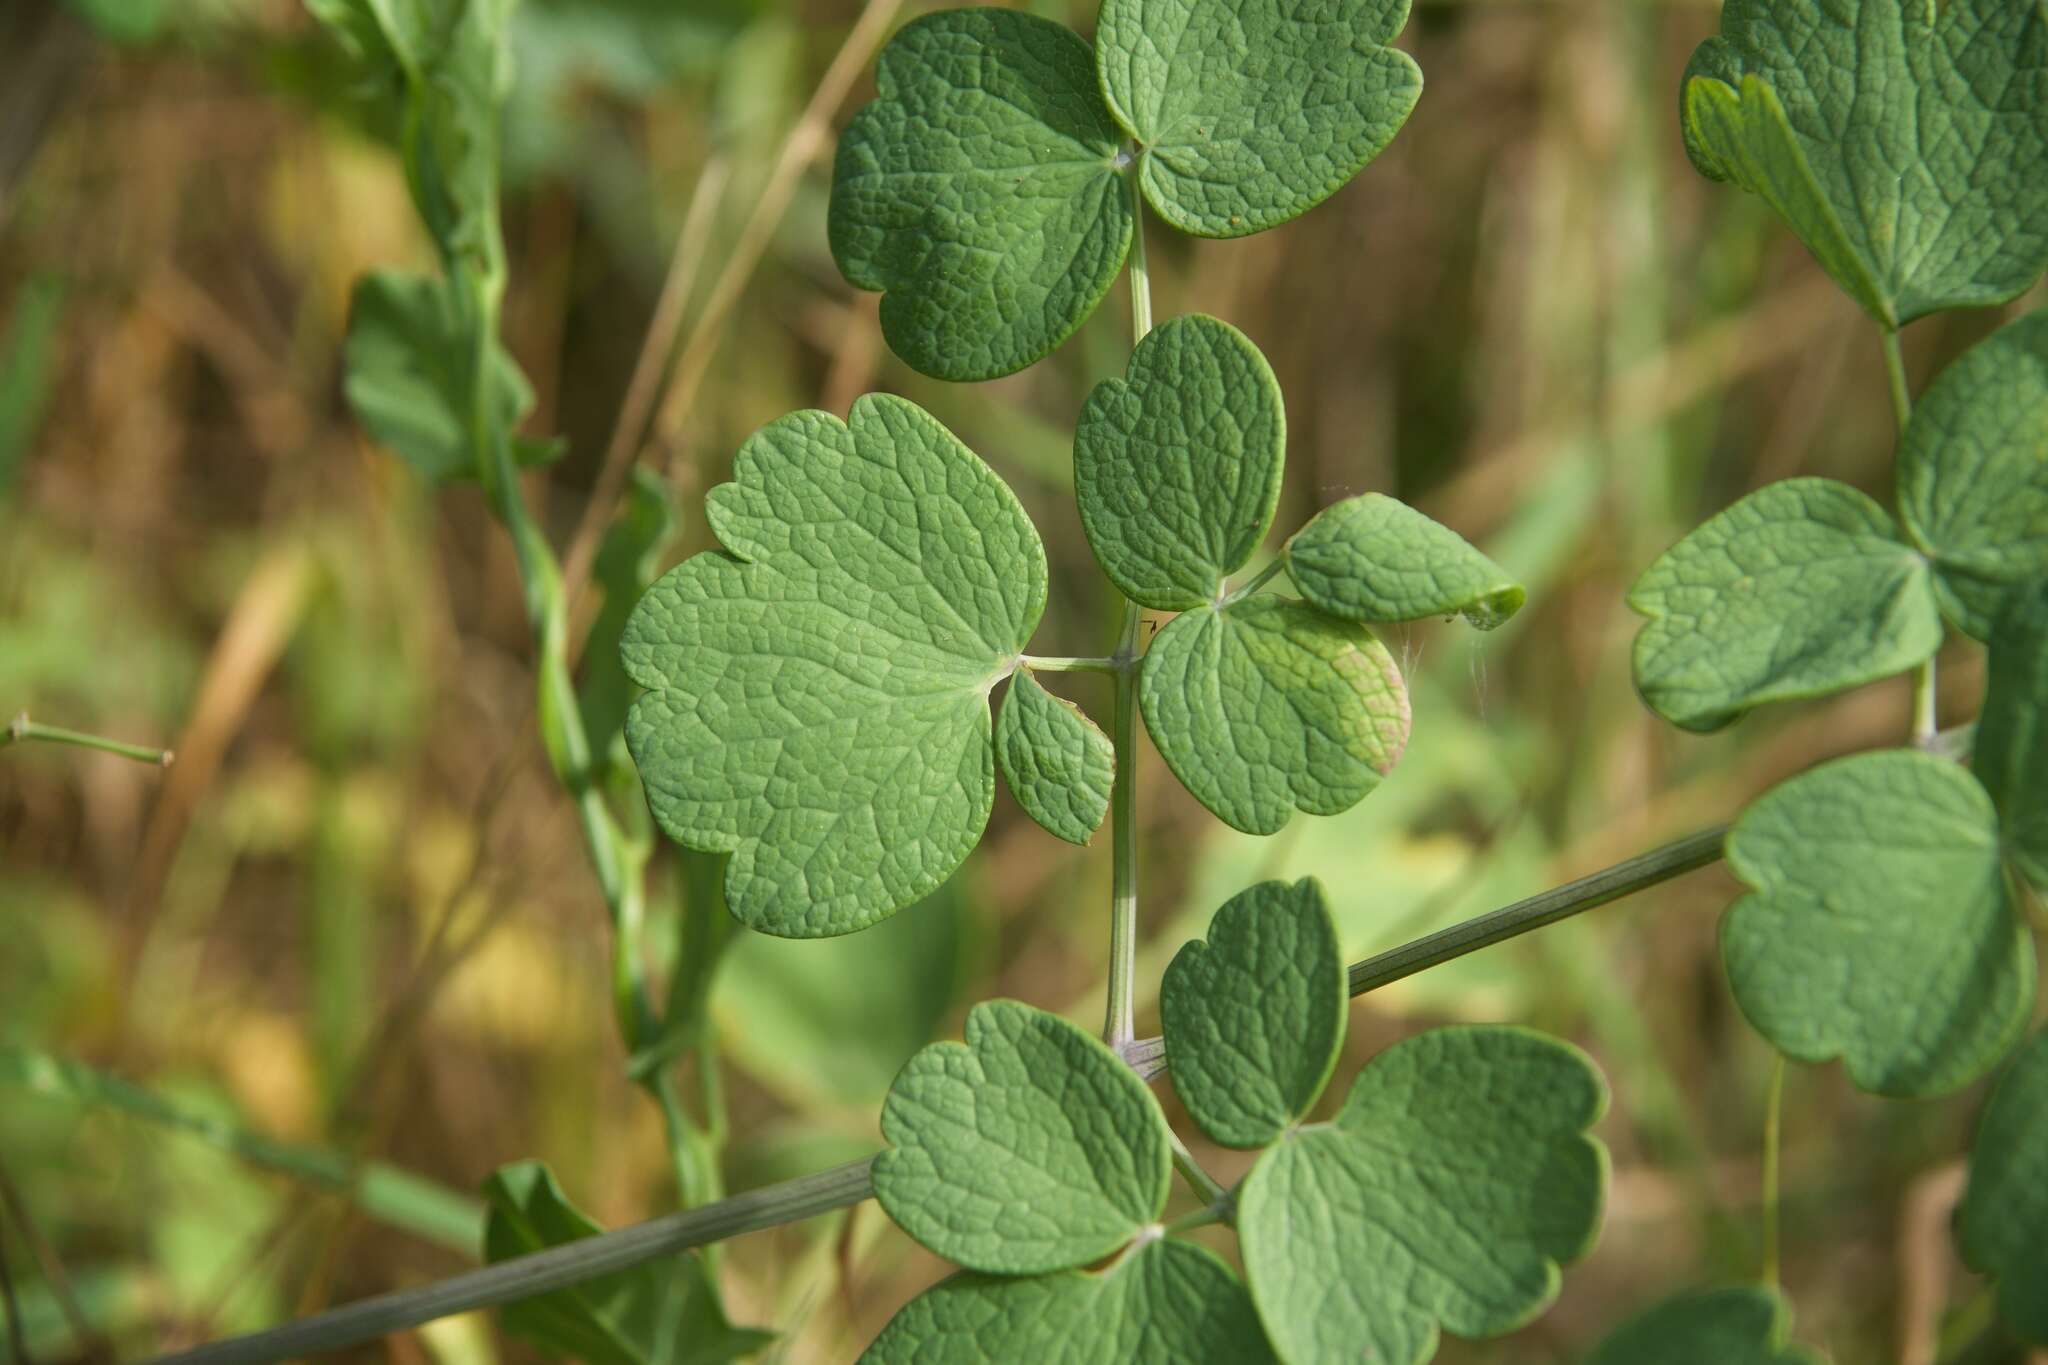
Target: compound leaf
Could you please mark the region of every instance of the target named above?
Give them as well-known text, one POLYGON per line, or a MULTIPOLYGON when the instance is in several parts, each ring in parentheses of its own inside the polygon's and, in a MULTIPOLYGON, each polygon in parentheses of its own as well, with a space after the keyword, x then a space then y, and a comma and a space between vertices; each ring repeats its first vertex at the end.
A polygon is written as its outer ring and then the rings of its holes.
MULTIPOLYGON (((475 351, 470 325, 461 318, 451 286, 443 280, 401 272, 373 272, 359 281, 354 291, 345 349, 344 392, 364 430, 433 482, 479 477, 469 400, 469 358, 475 351)), ((534 400, 530 387, 510 353, 494 341, 491 348, 492 419, 498 431, 511 429, 531 410, 534 400)), ((526 464, 552 459, 560 447, 540 442, 516 442, 513 451, 526 464)))
POLYGON ((1824 1365, 1818 1352, 1790 1343, 1791 1310, 1780 1294, 1764 1286, 1739 1286, 1693 1291, 1677 1295, 1641 1313, 1606 1338, 1587 1360, 1586 1365, 1824 1365))
POLYGON ((902 1307, 861 1359, 865 1365, 976 1365, 999 1360, 1058 1362, 1062 1365, 1178 1365, 1199 1361, 1257 1365, 1272 1359, 1243 1284, 1217 1256, 1191 1243, 1164 1238, 1152 1241, 1097 1273, 1067 1272, 1029 1278, 1000 1278, 964 1272, 947 1279, 902 1307))
POLYGON ((1026 668, 1017 670, 996 721, 996 751, 1009 788, 1027 814, 1048 831, 1069 842, 1086 845, 1106 814, 1114 779, 1115 751, 1107 737, 1076 706, 1049 693, 1026 668))
POLYGON ((1131 1069, 1094 1036, 1052 1014, 1012 1000, 977 1004, 965 1023, 965 1043, 933 1043, 910 1058, 889 1092, 880 1123, 890 1147, 877 1157, 873 1171, 877 1198, 893 1220, 928 1249, 970 1269, 1005 1275, 1034 1274, 1083 1266, 1128 1244, 1157 1219, 1167 1197, 1171 1160, 1167 1125, 1150 1092, 1131 1069))
POLYGON ((1270 524, 1279 496, 1285 449, 1284 404, 1278 383, 1263 355, 1240 331, 1210 316, 1190 315, 1169 319, 1136 346, 1125 378, 1105 380, 1091 392, 1079 420, 1074 443, 1076 494, 1084 530, 1107 576, 1131 600, 1164 610, 1184 610, 1216 601, 1224 579, 1251 558, 1270 524))
POLYGON ((1048 578, 1043 546, 1019 502, 993 472, 928 413, 901 398, 868 394, 855 402, 848 423, 816 410, 791 414, 754 433, 735 457, 734 480, 711 491, 706 514, 727 552, 696 554, 651 587, 629 621, 620 647, 630 677, 650 691, 632 705, 626 733, 656 817, 670 837, 702 851, 731 853, 725 888, 732 914, 755 928, 796 938, 848 932, 875 922, 936 889, 978 842, 993 801, 994 750, 987 695, 1014 667, 1044 608, 1048 578))
POLYGON ((1838 282, 1884 325, 1893 328, 1938 309, 1999 303, 2021 294, 2048 264, 2048 11, 2023 0, 1957 0, 1940 6, 1892 0, 1731 0, 1723 9, 1721 34, 1700 45, 1686 71, 1683 100, 1685 139, 1695 165, 1710 178, 1731 180, 1769 201, 1838 282))
POLYGON ((1795 478, 1770 485, 1740 500, 1696 529, 1649 567, 1628 595, 1629 607, 1650 619, 1634 643, 1634 680, 1649 706, 1674 724, 1701 731, 1716 729, 1763 702, 1814 697, 1906 670, 1927 659, 1941 644, 1942 624, 1926 559, 1901 539, 1887 512, 1863 493, 1828 479, 1795 478))
POLYGON ((1409 736, 1410 704, 1399 670, 1386 648, 1362 626, 1329 618, 1296 601, 1255 596, 1225 608, 1205 607, 1179 615, 1156 638, 1145 655, 1140 680, 1140 707, 1154 743, 1185 787, 1218 817, 1246 833, 1269 834, 1281 829, 1294 809, 1323 816, 1345 811, 1371 792, 1398 759, 1409 736))
POLYGON ((1141 146, 1140 180, 1149 203, 1171 224, 1198 237, 1239 237, 1275 226, 1302 214, 1340 188, 1392 141, 1421 94, 1422 74, 1410 57, 1387 46, 1408 20, 1408 0, 1341 0, 1317 7, 1287 6, 1277 0, 1105 0, 1095 40, 1103 93, 1115 115, 1141 146))
POLYGON ((1326 507, 1288 541, 1285 551, 1288 572, 1305 598, 1322 611, 1350 620, 1382 624, 1461 614, 1478 629, 1492 629, 1513 616, 1526 599, 1526 590, 1495 563, 1450 529, 1390 497, 1370 492, 1326 507))
POLYGON ((1972 769, 1998 810, 2006 853, 2035 886, 2048 894, 2048 785, 2042 778, 2048 771, 2048 579, 2013 597, 1991 638, 1988 685, 1973 750, 1972 769))
MULTIPOLYGON (((771 1333, 733 1327, 724 1314, 712 1277, 700 1256, 689 1255, 650 1262, 503 1306, 500 1317, 506 1330, 550 1351, 597 1365, 713 1365, 755 1353, 775 1339, 771 1333)), ((493 1263, 598 1235, 604 1229, 571 1205, 545 1164, 528 1161, 500 1167, 484 1185, 489 1210, 485 1233, 485 1260, 493 1263)))
POLYGON ((1309 1112, 1331 1076, 1343 1039, 1348 1001, 1345 964, 1320 885, 1306 877, 1291 886, 1278 880, 1259 884, 1233 896, 1214 915, 1206 940, 1189 940, 1174 957, 1162 980, 1160 1006, 1169 1070, 1176 1091, 1196 1121, 1217 1143, 1238 1148, 1266 1147, 1309 1112))
POLYGON ((1595 1067, 1576 1048, 1528 1030, 1492 1025, 1433 1030, 1389 1048, 1363 1069, 1334 1121, 1294 1131, 1263 1153, 1240 1189, 1238 1228, 1252 1296, 1278 1356, 1292 1365, 1366 1359, 1391 1365, 1417 1365, 1433 1356, 1441 1329, 1471 1338, 1497 1335, 1530 1321, 1557 1295, 1561 1266, 1587 1253, 1596 1234, 1604 1199, 1606 1153, 1585 1131, 1605 1111, 1606 1089, 1595 1067))
POLYGON ((2048 310, 2011 322, 1958 358, 1930 385, 1911 416, 1900 446, 1900 505, 1906 527, 1934 560, 1935 585, 1952 620, 1975 639, 1986 640, 2006 598, 2020 586, 2048 576, 2048 310))
POLYGON ((1979 1122, 1971 1157, 1969 1181, 1955 1227, 1964 1262, 1997 1280, 2001 1314, 2016 1333, 2034 1345, 2048 1346, 2048 1246, 2041 1233, 2048 1224, 2048 1143, 2041 1139, 2048 1130, 2048 1031, 2029 1040, 2000 1079, 1979 1122))
POLYGON ((2007 1051, 2025 1024, 2035 983, 2033 948, 2008 904, 1995 810, 1981 785, 1963 768, 1927 753, 1900 750, 1856 755, 1822 765, 1767 792, 1739 817, 1725 845, 1730 868, 1753 891, 1733 904, 1722 923, 1720 947, 1736 1001, 1753 1026, 1790 1058, 1816 1063, 1842 1056, 1852 1082, 1869 1092, 1919 1098, 1951 1091, 1983 1073, 2007 1051))
POLYGON ((987 379, 1020 369, 1048 354, 1077 329, 1106 294, 1129 249, 1134 217, 1119 166, 1119 135, 1098 94, 1092 54, 1084 40, 1063 26, 1028 14, 982 7, 931 14, 906 25, 883 50, 877 72, 878 98, 856 114, 839 143, 828 222, 831 250, 845 278, 860 288, 884 291, 880 319, 889 344, 912 367, 949 381, 987 379))

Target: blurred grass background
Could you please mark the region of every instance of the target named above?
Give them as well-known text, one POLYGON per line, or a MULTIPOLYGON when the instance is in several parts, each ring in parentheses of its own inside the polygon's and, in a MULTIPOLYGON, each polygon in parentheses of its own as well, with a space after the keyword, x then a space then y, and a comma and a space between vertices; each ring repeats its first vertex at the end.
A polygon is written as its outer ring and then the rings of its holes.
MULTIPOLYGON (((429 262, 383 128, 298 0, 12 0, 0 15, 0 711, 178 749, 168 771, 76 750, 20 745, 0 756, 0 1237, 34 1360, 107 1359, 195 1341, 454 1271, 474 1258, 475 1188, 500 1162, 543 1157, 582 1206, 613 1225, 674 1207, 658 1119, 620 1070, 601 900, 532 730, 527 639, 509 549, 473 489, 435 497, 356 430, 338 394, 347 289, 368 268, 429 262)), ((1892 434, 1876 332, 1754 200, 1695 175, 1676 136, 1677 75, 1716 11, 1692 0, 1423 0, 1403 39, 1428 76, 1423 103, 1389 152, 1325 206, 1288 227, 1234 244, 1151 233, 1158 315, 1204 309, 1239 324, 1269 355, 1288 395, 1291 452, 1280 529, 1343 495, 1391 491, 1472 536, 1530 586, 1530 607, 1491 636, 1428 623, 1390 639, 1412 678, 1416 740, 1393 781, 1351 813, 1254 840, 1219 827, 1144 754, 1141 990, 1226 895, 1265 876, 1321 876, 1356 957, 1729 817, 1756 791, 1826 756, 1903 737, 1906 684, 1766 712, 1704 740, 1657 725, 1630 692, 1628 583, 1685 528, 1765 481, 1821 473, 1887 497, 1892 434)), ((1120 295, 1052 359, 1006 381, 949 387, 908 372, 879 342, 874 299, 843 284, 824 245, 831 143, 799 132, 804 107, 864 10, 848 0, 524 0, 508 138, 509 340, 540 394, 531 427, 571 443, 533 492, 560 543, 582 517, 680 237, 701 265, 675 297, 694 393, 662 406, 643 454, 681 498, 684 551, 708 544, 698 502, 746 433, 786 411, 889 388, 931 407, 1014 484, 1044 531, 1055 576, 1042 653, 1100 653, 1115 618, 1069 499, 1068 434, 1085 392, 1129 353, 1120 295)), ((1446 1361, 1568 1362, 1619 1317, 1674 1287, 1753 1276, 1765 1050, 1732 1012, 1713 946, 1732 881, 1715 869, 1376 994, 1354 1008, 1350 1062, 1442 1019, 1522 1020, 1586 1044, 1612 1079, 1615 1182, 1605 1237, 1545 1319, 1501 1343, 1446 1345, 1446 1361)), ((867 935, 816 944, 737 938, 716 993, 737 1189, 872 1151, 879 1098, 903 1058, 997 993, 1098 1018, 1106 937, 1107 848, 1070 849, 1025 821, 1003 795, 983 850, 940 896, 867 935)), ((1947 1247, 1958 1155, 1979 1098, 1910 1106, 1857 1096, 1833 1069, 1793 1069, 1785 1119, 1785 1273, 1806 1336, 1845 1361, 1919 1360, 1944 1314, 1977 1293, 1947 1247)), ((772 1360, 843 1361, 941 1268, 867 1208, 733 1243, 721 1267, 734 1317, 783 1331, 772 1360)), ((363 1360, 528 1360, 484 1318, 458 1318, 358 1353, 363 1360)), ((1919 323, 1905 337, 1915 385, 2000 319, 1965 313, 1919 323)), ((1964 643, 1942 661, 1945 721, 1974 714, 1982 658, 1964 643)), ((852 96, 821 112, 836 127, 872 88, 859 38, 852 96)), ((1032 7, 1088 30, 1090 5, 1043 0, 1032 7)), ((1107 684, 1079 678, 1069 695, 1100 714, 1107 684)))

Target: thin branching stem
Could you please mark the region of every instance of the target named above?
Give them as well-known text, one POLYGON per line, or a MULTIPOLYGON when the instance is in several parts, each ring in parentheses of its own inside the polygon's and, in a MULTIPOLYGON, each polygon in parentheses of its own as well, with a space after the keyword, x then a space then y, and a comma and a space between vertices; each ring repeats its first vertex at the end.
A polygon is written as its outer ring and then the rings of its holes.
MULTIPOLYGON (((355 1345, 441 1317, 525 1298, 749 1232, 789 1223, 863 1201, 872 1196, 871 1157, 821 1173, 760 1188, 688 1211, 587 1238, 436 1283, 381 1296, 276 1328, 162 1359, 184 1365, 258 1365, 355 1345)), ((1353 995, 1661 882, 1718 859, 1726 828, 1717 826, 1602 871, 1350 966, 1353 995)), ((1164 1071, 1163 1050, 1153 1038, 1125 1050, 1142 1076, 1164 1071), (1150 1047, 1157 1054, 1149 1069, 1133 1055, 1150 1047)))
POLYGON ((1179 1135, 1169 1127, 1168 1132, 1171 1144, 1173 1162, 1176 1169, 1193 1190, 1212 1206, 1227 1205, 1229 1198, 1228 1191, 1202 1168, 1179 1135))
POLYGON ((1044 656, 1022 655, 1020 661, 1022 665, 1032 670, 1049 672, 1072 671, 1116 673, 1126 666, 1115 656, 1044 656))
MULTIPOLYGON (((1931 655, 1916 671, 1914 684, 1912 738, 1916 746, 1926 749, 1933 747, 1938 731, 1938 680, 1936 658, 1931 655)), ((1889 390, 1898 433, 1903 438, 1911 417, 1913 404, 1898 331, 1886 328, 1882 334, 1884 359, 1889 390)))
POLYGON ((861 1202, 873 1194, 869 1158, 601 1235, 585 1238, 412 1289, 381 1295, 264 1331, 159 1358, 161 1365, 265 1365, 269 1362, 316 1357, 447 1316, 525 1299, 754 1231, 792 1223, 861 1202))
POLYGON ((168 767, 175 757, 171 750, 125 743, 104 737, 32 721, 26 712, 21 712, 0 733, 0 746, 29 741, 39 741, 63 744, 106 752, 161 767, 168 767))

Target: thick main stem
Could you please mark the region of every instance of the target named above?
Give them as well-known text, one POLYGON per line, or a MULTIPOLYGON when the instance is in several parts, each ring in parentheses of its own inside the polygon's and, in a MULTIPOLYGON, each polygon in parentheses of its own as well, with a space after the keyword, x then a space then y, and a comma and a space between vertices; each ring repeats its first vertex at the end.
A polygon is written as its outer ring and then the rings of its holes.
MULTIPOLYGON (((612 934, 612 995, 617 1026, 629 1055, 652 1042, 661 1031, 641 958, 647 845, 627 834, 603 798, 575 690, 569 660, 570 609, 560 564, 527 506, 511 453, 510 434, 495 417, 491 388, 491 354, 496 343, 505 279, 502 249, 494 246, 481 261, 457 260, 453 266, 477 326, 469 376, 473 449, 491 506, 511 539, 537 655, 536 720, 552 769, 576 806, 580 828, 608 913, 612 934)), ((661 1112, 681 1201, 688 1205, 712 1196, 717 1187, 715 1171, 706 1169, 706 1148, 665 1074, 657 1070, 638 1079, 661 1112)))

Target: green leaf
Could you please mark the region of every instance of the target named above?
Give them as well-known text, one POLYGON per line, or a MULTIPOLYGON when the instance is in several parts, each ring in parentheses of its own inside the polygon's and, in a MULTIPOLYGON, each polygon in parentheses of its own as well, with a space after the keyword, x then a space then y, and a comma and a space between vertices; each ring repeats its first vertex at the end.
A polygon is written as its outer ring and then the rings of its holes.
POLYGON ((1973 748, 1972 769, 1997 808, 2006 855, 2036 887, 2048 894, 2048 783, 2042 780, 2048 769, 2048 579, 2014 595, 1991 638, 1988 685, 1973 748))
POLYGON ((1122 1248, 1157 1220, 1169 1190, 1169 1130, 1150 1092, 1125 1063, 1092 1035, 1050 1013, 1014 1001, 1000 1000, 977 1005, 967 1016, 964 1043, 936 1043, 920 1051, 902 1069, 885 1103, 880 1124, 890 1146, 875 1159, 874 1182, 877 1197, 893 1221, 927 1248, 967 1268, 1000 1274, 1032 1274, 1081 1266, 1122 1248))
POLYGON ((655 815, 668 835, 698 850, 732 853, 725 889, 733 915, 755 928, 795 938, 852 932, 936 890, 978 842, 993 801, 994 751, 987 695, 1013 669, 1044 608, 1048 576, 1043 546, 1019 502, 993 472, 929 414, 901 398, 871 394, 855 401, 848 424, 816 410, 791 414, 754 433, 735 457, 735 481, 712 490, 706 515, 728 553, 700 553, 670 572, 640 601, 621 645, 628 675, 651 691, 633 704, 626 731, 655 815))
MULTIPOLYGON (((774 1340, 772 1333, 733 1327, 725 1316, 712 1277, 700 1256, 687 1255, 655 1261, 505 1305, 500 1313, 505 1329, 549 1351, 597 1365, 714 1365, 756 1352, 774 1340)), ((604 1229, 570 1204, 547 1167, 539 1162, 519 1162, 499 1168, 483 1187, 490 1207, 485 1234, 485 1260, 494 1263, 594 1236, 604 1229)))
POLYGON ((1204 608, 1175 616, 1146 652, 1138 687, 1146 728, 1176 778, 1222 821, 1250 835, 1277 833, 1293 810, 1334 815, 1363 801, 1400 759, 1409 734, 1409 699, 1395 660, 1364 626, 1330 618, 1285 598, 1254 598, 1226 608, 1204 608))
POLYGON ((583 672, 577 687, 578 704, 591 752, 600 765, 608 765, 615 744, 621 739, 626 715, 636 689, 625 674, 618 646, 632 610, 655 577, 661 554, 675 534, 676 520, 664 479, 643 465, 635 465, 620 510, 594 558, 593 579, 602 592, 602 606, 585 639, 583 672))
POLYGON ((1294 884, 1268 881, 1236 894, 1215 913, 1206 940, 1189 940, 1170 962, 1161 985, 1160 1007, 1169 1071, 1176 1091, 1196 1121, 1217 1143, 1238 1148, 1265 1147, 1308 1114, 1330 1077, 1343 1041, 1348 1003, 1347 978, 1335 928, 1319 884, 1308 877, 1294 884))
POLYGON ((1861 492, 1826 479, 1798 478, 1768 485, 1698 527, 1648 568, 1629 594, 1629 607, 1650 619, 1634 643, 1634 675, 1645 701, 1664 718, 1689 730, 1712 731, 1763 703, 1819 696, 1909 669, 1933 654, 1941 642, 1942 624, 1926 559, 1900 539, 1888 513, 1861 492))
POLYGON ((1185 1365, 1197 1361, 1231 1365, 1257 1365, 1272 1359, 1242 1283, 1217 1256, 1189 1242, 1154 1239, 1099 1273, 1067 1272, 1023 1279, 959 1273, 903 1306, 861 1358, 863 1365, 982 1365, 991 1361, 1057 1362, 1061 1365, 1185 1365))
POLYGON ((2048 1030, 2028 1041, 1999 1081, 1980 1120, 1972 1151, 1968 1186, 1957 1216, 1956 1231, 1963 1259, 1972 1268, 1997 1280, 2000 1312, 2015 1333, 2033 1344, 2048 1347, 2048 1240, 2041 1235, 2048 1222, 2048 1146, 2041 1138, 2048 1130, 2048 1030))
POLYGON ((1330 619, 1297 601, 1256 596, 1226 608, 1203 608, 1177 616, 1155 639, 1144 658, 1140 680, 1141 710, 1155 745, 1187 789, 1218 817, 1245 833, 1274 834, 1295 809, 1318 815, 1337 814, 1362 800, 1393 767, 1407 741, 1410 719, 1408 696, 1398 668, 1385 647, 1362 626, 1330 619))
POLYGON ((1418 1365, 1435 1354, 1440 1328, 1466 1337, 1494 1336, 1528 1323, 1556 1296, 1561 1266, 1588 1252, 1600 1222, 1606 1175, 1605 1149, 1585 1131, 1604 1111, 1607 1093, 1597 1070, 1576 1048, 1525 1029, 1491 1026, 1439 1028, 1393 1046, 1363 1069, 1335 1120, 1292 1132, 1260 1157, 1240 1189, 1238 1227, 1251 1293, 1278 1356, 1291 1364, 1368 1359, 1386 1365, 1418 1365))
POLYGON ((1345 619, 1372 623, 1395 622, 1461 614, 1478 629, 1492 629, 1513 616, 1527 598, 1523 586, 1452 530, 1396 500, 1379 494, 1364 494, 1327 507, 1289 540, 1285 549, 1288 572, 1304 596, 1320 610, 1345 619))
POLYGON ((1387 47, 1408 20, 1408 0, 1345 0, 1314 7, 1284 5, 1277 0, 1105 0, 1095 41, 1103 92, 1117 118, 1142 146, 1141 183, 1149 202, 1171 225, 1201 237, 1241 237, 1300 216, 1344 185, 1391 141, 1414 107, 1422 89, 1422 73, 1407 55, 1387 47))
POLYGON ((1080 37, 1059 24, 1024 13, 980 7, 929 14, 905 26, 880 54, 877 99, 854 116, 839 144, 828 222, 831 250, 844 276, 858 288, 884 291, 880 322, 891 347, 914 368, 945 380, 978 380, 1008 374, 1049 354, 1079 327, 1105 295, 1129 252, 1134 218, 1120 169, 1120 137, 1098 94, 1091 51, 1080 37))
POLYGON ((1115 751, 1109 739, 1073 704, 1050 694, 1026 668, 1016 671, 996 723, 995 746, 1009 788, 1027 814, 1048 831, 1071 843, 1086 845, 1106 814, 1114 779, 1115 751))
MULTIPOLYGON (((474 333, 463 319, 453 289, 441 279, 396 272, 374 272, 359 281, 354 292, 345 350, 344 394, 370 436, 391 449, 426 478, 438 482, 478 476, 468 396, 474 333)), ((495 341, 492 348, 493 422, 499 431, 516 425, 533 407, 532 391, 513 358, 495 341)), ((551 458, 554 447, 531 445, 514 448, 529 460, 551 458)))
POLYGON ((1824 1365, 1818 1352, 1790 1344, 1791 1310, 1779 1293, 1762 1286, 1738 1286, 1694 1291, 1677 1295, 1643 1312, 1606 1338, 1587 1360, 1586 1365, 1824 1365))
POLYGON ((1104 380, 1091 392, 1078 422, 1074 443, 1076 496, 1084 529, 1102 569, 1125 596, 1150 607, 1183 611, 1218 599, 1225 576, 1241 568, 1256 550, 1272 520, 1280 491, 1285 445, 1284 403, 1278 383, 1261 352, 1241 332, 1211 316, 1187 315, 1164 322, 1136 345, 1125 378, 1104 380))
POLYGON ((1870 1092, 1921 1098, 1951 1091, 1985 1072, 2008 1050, 2025 1024, 2035 984, 2033 947, 2008 905, 1995 811, 1979 782, 1954 764, 1926 753, 1903 750, 1861 754, 1830 762, 1774 788, 1747 808, 1730 833, 1726 849, 1731 870, 1753 891, 1732 905, 1721 926, 1722 954, 1737 1003, 1754 1027, 1790 1058, 1816 1063, 1842 1056, 1853 1083, 1870 1092))
POLYGON ((1710 178, 1730 180, 1769 201, 1838 282, 1883 324, 1892 328, 1939 309, 2000 303, 2023 293, 2048 263, 2048 14, 2029 0, 1956 0, 1941 6, 1886 0, 1731 0, 1722 11, 1722 33, 1700 45, 1685 73, 1683 108, 1687 147, 1696 166, 1710 178))
POLYGON ((2009 324, 1965 353, 1936 378, 1915 408, 1899 447, 1900 508, 1908 531, 1935 561, 1935 585, 1952 620, 1973 637, 1985 641, 2006 600, 2017 588, 2048 576, 2048 311, 2038 311, 2009 324))

